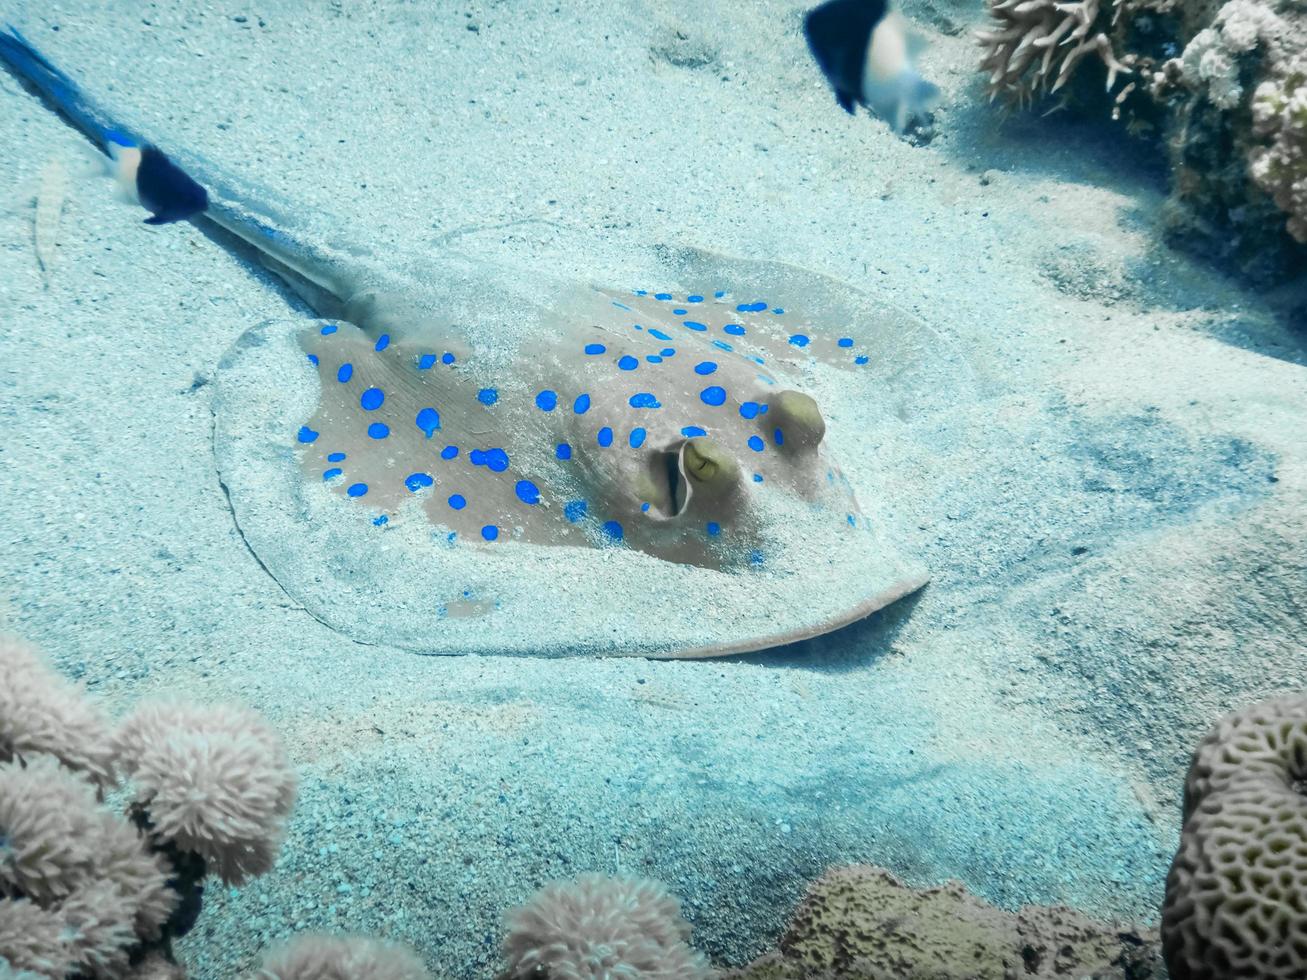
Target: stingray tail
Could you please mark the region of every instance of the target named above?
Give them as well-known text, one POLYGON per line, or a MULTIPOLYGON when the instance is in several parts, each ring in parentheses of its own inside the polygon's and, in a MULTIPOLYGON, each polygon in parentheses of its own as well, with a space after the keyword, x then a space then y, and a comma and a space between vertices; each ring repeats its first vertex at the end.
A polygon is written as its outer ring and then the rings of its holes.
POLYGON ((0 59, 14 75, 37 91, 48 104, 62 115, 103 153, 109 156, 112 145, 138 146, 143 142, 86 95, 76 83, 47 59, 13 25, 6 25, 7 30, 0 33, 0 59))

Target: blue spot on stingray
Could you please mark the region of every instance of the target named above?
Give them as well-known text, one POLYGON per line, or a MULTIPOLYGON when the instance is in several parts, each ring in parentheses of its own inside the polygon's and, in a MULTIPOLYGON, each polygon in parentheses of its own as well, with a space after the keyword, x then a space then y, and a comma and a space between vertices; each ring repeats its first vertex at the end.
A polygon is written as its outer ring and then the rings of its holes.
POLYGON ((672 299, 672 294, 668 293, 656 293, 654 298, 658 300, 664 300, 664 301, 672 299))
POLYGON ((687 302, 692 303, 699 303, 703 301, 703 296, 699 295, 688 295, 687 298, 687 302))
POLYGON ((492 388, 483 388, 478 391, 477 398, 480 403, 487 406, 493 406, 498 400, 498 393, 496 389, 492 388))
POLYGON ((746 334, 746 329, 744 326, 737 324, 727 324, 723 329, 728 334, 734 336, 742 336, 746 334))
POLYGON ((380 389, 374 388, 369 388, 360 396, 360 404, 363 409, 369 411, 375 410, 383 404, 385 395, 380 389))
POLYGON ((761 312, 767 308, 767 303, 763 302, 755 302, 737 305, 737 311, 742 312, 761 312))
POLYGON ((459 447, 452 445, 448 445, 440 453, 441 458, 445 460, 451 460, 455 458, 459 455, 459 447))
POLYGON ((382 514, 376 517, 372 522, 374 526, 383 526, 387 524, 389 519, 387 515, 382 514))
POLYGON ((493 525, 482 526, 481 535, 485 541, 493 541, 497 539, 499 535, 499 531, 497 527, 493 525))
POLYGON ((385 350, 388 346, 390 342, 390 334, 382 334, 375 343, 375 350, 378 352, 385 350))
POLYGON ((339 328, 333 324, 329 324, 322 327, 319 333, 324 336, 334 334, 339 328))
POLYGON ((643 444, 646 437, 646 429, 639 427, 635 427, 631 432, 629 436, 629 443, 632 448, 639 448, 643 444))
POLYGON ((668 347, 668 348, 662 348, 659 355, 665 358, 674 356, 676 353, 676 349, 668 347))
POLYGON ((716 348, 724 351, 729 352, 734 350, 733 346, 721 340, 712 340, 711 345, 716 348))
POLYGON ((616 307, 625 311, 631 311, 631 308, 627 305, 618 301, 612 301, 612 305, 616 307))
POLYGON ((436 362, 436 355, 432 354, 424 354, 419 358, 418 365, 419 369, 424 370, 430 369, 436 362))
POLYGON ((639 289, 634 290, 634 294, 640 296, 647 295, 647 290, 639 289))
POLYGON ((311 364, 315 365, 315 366, 319 364, 319 359, 317 355, 313 354, 308 354, 307 358, 311 364))
POLYGON ((462 494, 453 494, 448 499, 448 505, 455 510, 462 510, 466 505, 466 500, 462 494))
POLYGON ((584 346, 584 353, 591 356, 603 354, 606 350, 605 345, 598 343, 591 343, 584 346))
POLYGON ((570 444, 566 443, 559 443, 555 448, 556 457, 560 460, 570 460, 572 456, 572 450, 570 444))
POLYGON ((322 475, 324 481, 330 480, 336 477, 341 476, 343 472, 341 468, 333 467, 324 471, 322 475))
POLYGON ((741 404, 739 411, 740 415, 746 419, 753 419, 759 414, 760 406, 755 401, 746 401, 741 404))
POLYGON ((535 396, 535 403, 538 408, 543 411, 553 411, 557 405, 557 393, 551 390, 543 390, 535 396))
POLYGON ((600 429, 597 435, 597 439, 598 445, 605 448, 611 445, 613 438, 613 432, 611 427, 605 426, 600 429))
POLYGON ((347 489, 348 496, 356 498, 365 495, 368 491, 368 487, 366 483, 359 483, 351 484, 347 489))
POLYGON ((765 447, 764 441, 758 435, 751 435, 748 440, 748 444, 749 448, 756 452, 762 452, 765 447))
POLYGON ((307 444, 313 442, 318 438, 320 433, 311 429, 306 426, 302 426, 297 433, 297 440, 301 443, 307 444))
POLYGON ((774 431, 774 440, 777 446, 783 445, 784 441, 784 436, 781 428, 776 428, 774 431))
POLYGON ((579 415, 584 414, 589 410, 591 403, 591 398, 589 394, 583 393, 577 397, 574 403, 574 413, 579 415))
POLYGON ((329 462, 337 462, 344 461, 347 457, 345 453, 341 452, 335 452, 330 454, 326 457, 329 462))
POLYGON ((762 475, 755 473, 753 476, 753 481, 757 483, 761 483, 765 481, 762 475))
POLYGON ((686 426, 681 429, 682 436, 691 437, 702 436, 706 435, 706 431, 702 427, 696 426, 686 426))
POLYGON ((337 380, 341 383, 346 383, 351 379, 353 372, 353 365, 350 363, 345 363, 340 366, 337 372, 337 380))
POLYGON ((706 331, 707 329, 706 325, 695 321, 683 321, 683 325, 693 331, 706 331))
POLYGON ((428 439, 432 437, 433 433, 441 428, 441 422, 439 414, 434 408, 425 407, 416 414, 415 423, 428 439))
POLYGON ((769 404, 764 403, 760 405, 760 414, 766 414, 769 408, 769 404))
POLYGON ((671 310, 673 315, 682 316, 686 314, 688 310, 681 308, 671 310))
POLYGON ((407 489, 412 492, 416 492, 421 489, 434 485, 434 479, 428 474, 420 472, 415 472, 406 477, 404 482, 407 489))
POLYGON ((711 386, 702 390, 700 394, 701 401, 710 406, 719 406, 725 403, 726 393, 722 387, 718 386, 711 386))
POLYGON ((711 536, 716 536, 720 534, 721 528, 719 523, 710 521, 706 525, 706 533, 711 536))
POLYGON ((749 358, 750 360, 759 365, 764 365, 765 361, 762 357, 754 355, 750 355, 749 358))
POLYGON ((649 334, 657 339, 664 341, 671 341, 671 336, 658 329, 650 328, 649 334))
POLYGON ((388 437, 390 431, 388 426, 383 423, 375 422, 369 425, 367 431, 368 436, 376 440, 384 439, 388 437))
POLYGON ((508 469, 510 462, 508 455, 502 448, 494 448, 486 450, 472 450, 469 455, 469 460, 473 466, 486 465, 492 472, 503 472, 508 469))
POLYGON ((564 515, 567 520, 572 523, 577 523, 584 519, 587 513, 588 508, 585 500, 574 500, 566 503, 564 507, 564 515))
POLYGON ((515 494, 520 500, 529 505, 534 505, 539 503, 540 497, 540 492, 538 487, 532 482, 528 480, 519 480, 515 485, 515 494))
POLYGON ((617 362, 619 369, 626 371, 634 371, 638 366, 638 360, 634 357, 630 355, 624 355, 617 362))
POLYGON ((705 376, 712 374, 716 371, 718 366, 715 362, 709 361, 704 361, 695 365, 694 370, 696 374, 705 376))
POLYGON ((446 365, 451 365, 456 362, 455 355, 449 352, 445 352, 441 358, 441 362, 446 365))
POLYGON ((714 293, 715 298, 724 298, 726 295, 726 291, 722 290, 719 290, 714 293))
POLYGON ((859 365, 863 365, 867 364, 869 360, 868 356, 864 355, 860 355, 855 358, 855 364, 859 365))
POLYGON ((757 566, 761 566, 764 562, 764 555, 762 551, 758 549, 753 549, 750 554, 749 559, 750 565, 757 566))
POLYGON ((845 337, 837 340, 837 345, 842 348, 849 348, 853 346, 853 342, 852 338, 845 337))
POLYGON ((622 526, 619 522, 610 520, 606 522, 602 525, 602 529, 607 536, 612 540, 616 542, 622 541, 624 534, 622 526))
POLYGON ((801 334, 794 334, 789 339, 789 343, 794 346, 800 348, 806 347, 810 343, 810 339, 808 336, 801 334))
POLYGON ((646 502, 641 504, 641 512, 648 512, 650 509, 650 504, 646 502))
POLYGON ((658 355, 647 355, 645 360, 649 363, 656 364, 663 362, 663 358, 658 355))
POLYGON ((856 527, 856 521, 854 515, 848 514, 846 517, 847 523, 852 527, 856 527))
POLYGON ((632 328, 639 331, 643 331, 644 327, 639 324, 632 324, 632 328))
POLYGON ((662 407, 654 394, 645 392, 633 394, 629 399, 629 403, 632 408, 643 408, 656 409, 662 407))
POLYGON ((782 315, 786 312, 783 308, 773 308, 772 313, 776 315, 782 315))

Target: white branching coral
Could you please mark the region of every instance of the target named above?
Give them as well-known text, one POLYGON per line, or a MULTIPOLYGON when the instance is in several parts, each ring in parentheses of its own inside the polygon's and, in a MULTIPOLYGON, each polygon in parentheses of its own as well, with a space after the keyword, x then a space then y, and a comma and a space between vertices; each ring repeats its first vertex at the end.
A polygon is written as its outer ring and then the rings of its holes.
POLYGON ((231 882, 271 867, 294 796, 295 779, 281 742, 261 718, 245 709, 227 707, 145 706, 112 738, 106 720, 75 686, 61 678, 25 644, 0 637, 0 979, 74 976, 90 980, 175 980, 185 975, 172 961, 170 940, 189 928, 199 910, 201 880, 209 869, 231 882), (137 794, 128 819, 102 802, 105 792, 116 786, 115 769, 132 774, 137 794))
POLYGON ((658 882, 628 877, 610 878, 588 873, 573 880, 549 884, 509 916, 509 930, 503 946, 508 961, 503 980, 523 980, 545 976, 559 980, 599 980, 622 977, 650 980, 708 980, 713 975, 704 958, 689 945, 690 926, 681 915, 677 901, 658 882))
POLYGON ((114 779, 108 722, 78 687, 57 675, 31 647, 11 637, 0 636, 0 762, 41 754, 54 756, 67 768, 85 773, 99 786, 108 786, 114 779))
POLYGON ((1307 243, 1307 56, 1300 56, 1288 65, 1279 78, 1262 82, 1255 91, 1252 102, 1254 130, 1258 137, 1269 141, 1269 145, 1255 149, 1251 158, 1250 173, 1254 181, 1271 196, 1277 206, 1288 215, 1287 230, 1297 242, 1307 243))
POLYGON ((267 953, 254 980, 430 980, 430 975, 417 955, 407 947, 367 937, 308 933, 296 937, 283 946, 267 953))
POLYGON ((122 767, 134 786, 136 804, 148 812, 154 836, 204 858, 210 871, 234 885, 270 869, 279 850, 286 819, 295 803, 296 779, 280 739, 254 711, 230 705, 197 706, 160 702, 141 705, 124 723, 115 739, 122 767))
POLYGON ((1239 56, 1251 51, 1261 42, 1271 43, 1281 35, 1283 25, 1279 17, 1267 7, 1251 0, 1230 0, 1219 11, 1212 26, 1199 31, 1188 44, 1179 59, 1170 64, 1178 67, 1179 78, 1191 89, 1205 94, 1218 109, 1229 110, 1239 105, 1245 95, 1239 79, 1239 56))
POLYGON ((1107 69, 1107 91, 1111 91, 1120 77, 1132 73, 1133 68, 1115 54, 1109 35, 1100 27, 1100 0, 1078 0, 1074 3, 1051 0, 989 0, 989 13, 995 23, 975 36, 985 51, 979 67, 989 75, 987 85, 991 101, 999 97, 1018 106, 1027 105, 1040 95, 1057 92, 1069 81, 1082 59, 1091 55, 1099 58, 1107 69))

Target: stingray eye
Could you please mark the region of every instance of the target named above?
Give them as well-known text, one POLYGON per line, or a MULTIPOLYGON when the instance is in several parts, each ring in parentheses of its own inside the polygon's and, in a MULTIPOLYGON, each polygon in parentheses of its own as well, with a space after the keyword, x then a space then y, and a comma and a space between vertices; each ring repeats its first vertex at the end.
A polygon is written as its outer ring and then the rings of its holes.
POLYGON ((824 437, 826 426, 815 400, 808 395, 797 391, 786 390, 773 397, 770 402, 773 419, 781 438, 777 440, 783 450, 792 451, 815 448, 824 437))
POLYGON ((682 444, 678 468, 688 484, 686 497, 696 493, 714 497, 725 494, 738 485, 740 472, 738 463, 719 443, 704 437, 689 439, 682 444))

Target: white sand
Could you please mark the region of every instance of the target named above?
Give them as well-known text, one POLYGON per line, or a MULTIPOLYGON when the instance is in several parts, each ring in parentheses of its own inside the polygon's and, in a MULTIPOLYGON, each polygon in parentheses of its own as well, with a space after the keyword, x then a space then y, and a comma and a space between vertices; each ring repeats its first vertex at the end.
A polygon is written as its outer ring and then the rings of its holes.
MULTIPOLYGON (((198 977, 231 977, 267 943, 300 927, 380 932, 415 943, 440 977, 491 977, 501 913, 544 880, 588 869, 636 871, 663 879, 683 898, 699 942, 721 962, 739 962, 771 943, 806 880, 833 861, 872 860, 920 883, 954 876, 1001 905, 1054 901, 1121 918, 1153 918, 1176 829, 1177 795, 1188 748, 1220 711, 1301 682, 1305 666, 1307 343, 1269 304, 1156 244, 1149 224, 1160 190, 1105 133, 1061 116, 1000 126, 979 98, 966 35, 939 35, 926 66, 947 92, 935 143, 918 149, 836 109, 801 44, 798 3, 490 3, 443 12, 396 1, 216 7, 160 2, 141 17, 113 16, 103 3, 1 1, 0 12, 146 132, 346 217, 356 238, 418 254, 471 227, 480 247, 513 255, 548 247, 577 276, 615 260, 588 251, 629 241, 686 241, 727 253, 806 264, 914 312, 976 365, 975 389, 959 404, 912 420, 883 503, 905 553, 924 559, 936 578, 923 595, 823 641, 722 663, 416 656, 336 635, 286 597, 240 540, 214 470, 209 380, 222 353, 249 325, 288 314, 283 293, 187 225, 150 229, 98 179, 74 184, 50 288, 45 291, 33 251, 31 198, 46 159, 78 160, 82 140, 0 74, 0 502, 0 625, 39 642, 117 710, 147 693, 247 700, 284 732, 304 776, 301 798, 279 868, 239 893, 213 889, 199 927, 179 948, 198 977)), ((971 10, 918 4, 908 14, 945 27, 971 10)))

